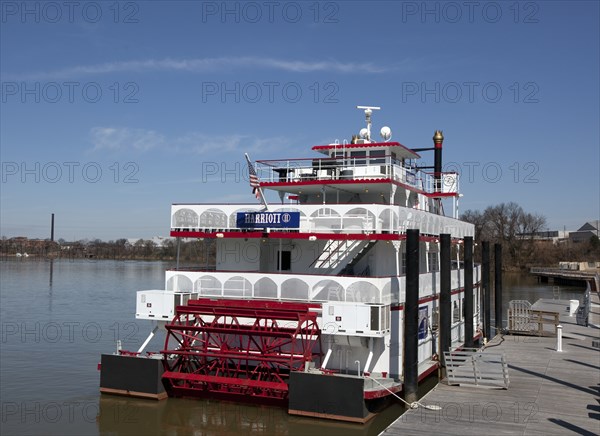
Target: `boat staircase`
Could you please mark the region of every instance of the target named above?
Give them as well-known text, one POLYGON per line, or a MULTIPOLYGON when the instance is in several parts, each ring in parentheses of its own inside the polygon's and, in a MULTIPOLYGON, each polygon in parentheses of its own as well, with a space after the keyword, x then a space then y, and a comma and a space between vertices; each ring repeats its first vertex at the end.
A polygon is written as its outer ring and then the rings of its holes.
POLYGON ((361 273, 355 274, 354 268, 365 256, 374 246, 378 241, 368 241, 367 245, 363 245, 359 252, 354 256, 351 260, 337 275, 346 275, 369 276, 369 267, 367 266, 361 273))
POLYGON ((317 321, 318 304, 246 300, 221 299, 223 300, 200 299, 188 301, 187 305, 177 306, 175 318, 166 327, 167 333, 163 355, 164 372, 162 379, 169 396, 182 397, 215 397, 243 401, 286 402, 288 397, 288 380, 291 372, 304 370, 306 366, 321 365, 320 331, 317 321))
POLYGON ((351 271, 354 266, 363 257, 376 241, 352 240, 328 240, 323 250, 315 260, 310 265, 311 272, 320 273, 325 270, 331 275, 343 275, 351 271))

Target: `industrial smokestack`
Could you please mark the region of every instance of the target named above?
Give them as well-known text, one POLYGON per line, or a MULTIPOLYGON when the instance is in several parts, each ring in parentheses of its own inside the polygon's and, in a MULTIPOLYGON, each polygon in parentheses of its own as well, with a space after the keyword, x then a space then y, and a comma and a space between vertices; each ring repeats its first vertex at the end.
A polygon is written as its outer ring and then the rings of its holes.
POLYGON ((433 137, 434 145, 434 176, 436 192, 441 192, 442 188, 441 182, 442 170, 442 146, 444 138, 442 131, 436 130, 433 137))
POLYGON ((51 238, 50 236, 51 242, 54 242, 54 213, 52 213, 51 216, 51 238))

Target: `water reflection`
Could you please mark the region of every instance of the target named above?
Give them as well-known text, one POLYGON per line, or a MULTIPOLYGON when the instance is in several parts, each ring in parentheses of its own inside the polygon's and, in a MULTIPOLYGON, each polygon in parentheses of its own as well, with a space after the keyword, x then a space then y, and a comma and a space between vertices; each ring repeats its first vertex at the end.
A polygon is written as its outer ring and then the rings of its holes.
POLYGON ((509 300, 527 300, 533 304, 540 298, 552 299, 557 287, 560 291, 560 298, 565 300, 576 299, 580 301, 583 297, 583 293, 586 289, 585 286, 565 286, 567 285, 556 286, 546 283, 538 283, 537 278, 529 274, 511 273, 505 273, 503 276, 503 290, 502 301, 503 315, 508 309, 509 300))
POLYGON ((287 435, 326 434, 330 436, 377 435, 399 416, 405 410, 400 404, 394 404, 365 424, 357 424, 323 420, 288 415, 286 408, 235 403, 223 401, 200 399, 189 400, 185 399, 171 398, 162 401, 142 400, 101 394, 99 406, 98 429, 101 434, 117 433, 121 435, 160 434, 177 435, 181 434, 216 435, 235 435, 246 434, 269 435, 287 435))
MULTIPOLYGON (((399 401, 391 405, 365 424, 348 423, 288 415, 286 408, 244 404, 216 400, 168 398, 162 401, 147 400, 101 394, 99 402, 99 412, 97 420, 99 434, 144 435, 164 434, 171 435, 234 435, 249 434, 282 436, 287 435, 305 435, 352 436, 378 435, 402 414, 406 410, 399 401)), ((433 376, 424 381, 419 387, 419 397, 423 396, 437 384, 437 377, 433 376)))
POLYGON ((52 305, 53 297, 52 299, 53 287, 53 275, 54 263, 54 259, 50 258, 49 261, 50 265, 49 266, 49 283, 48 287, 49 291, 48 290, 49 300, 49 312, 52 312, 52 305))

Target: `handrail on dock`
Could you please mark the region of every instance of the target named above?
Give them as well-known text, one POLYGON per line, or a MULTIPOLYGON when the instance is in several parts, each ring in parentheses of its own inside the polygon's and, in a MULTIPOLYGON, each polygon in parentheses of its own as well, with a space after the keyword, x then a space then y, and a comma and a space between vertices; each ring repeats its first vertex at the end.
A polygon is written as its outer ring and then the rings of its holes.
POLYGON ((560 323, 560 314, 557 312, 531 309, 531 303, 525 301, 517 300, 509 302, 508 317, 508 333, 542 336, 548 336, 553 333, 544 329, 546 324, 554 325, 554 330, 553 334, 557 335, 557 327, 560 323))

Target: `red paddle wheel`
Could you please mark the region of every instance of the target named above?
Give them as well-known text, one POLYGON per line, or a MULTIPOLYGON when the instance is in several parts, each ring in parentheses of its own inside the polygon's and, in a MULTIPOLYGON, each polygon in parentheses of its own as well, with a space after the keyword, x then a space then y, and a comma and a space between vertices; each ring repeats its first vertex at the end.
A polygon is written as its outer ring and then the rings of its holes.
POLYGON ((316 321, 319 304, 219 299, 190 300, 186 306, 178 306, 173 321, 166 326, 167 335, 163 352, 165 369, 163 380, 170 396, 206 396, 252 400, 260 399, 267 402, 287 401, 288 381, 289 372, 303 370, 306 362, 321 361, 320 330, 316 321))

